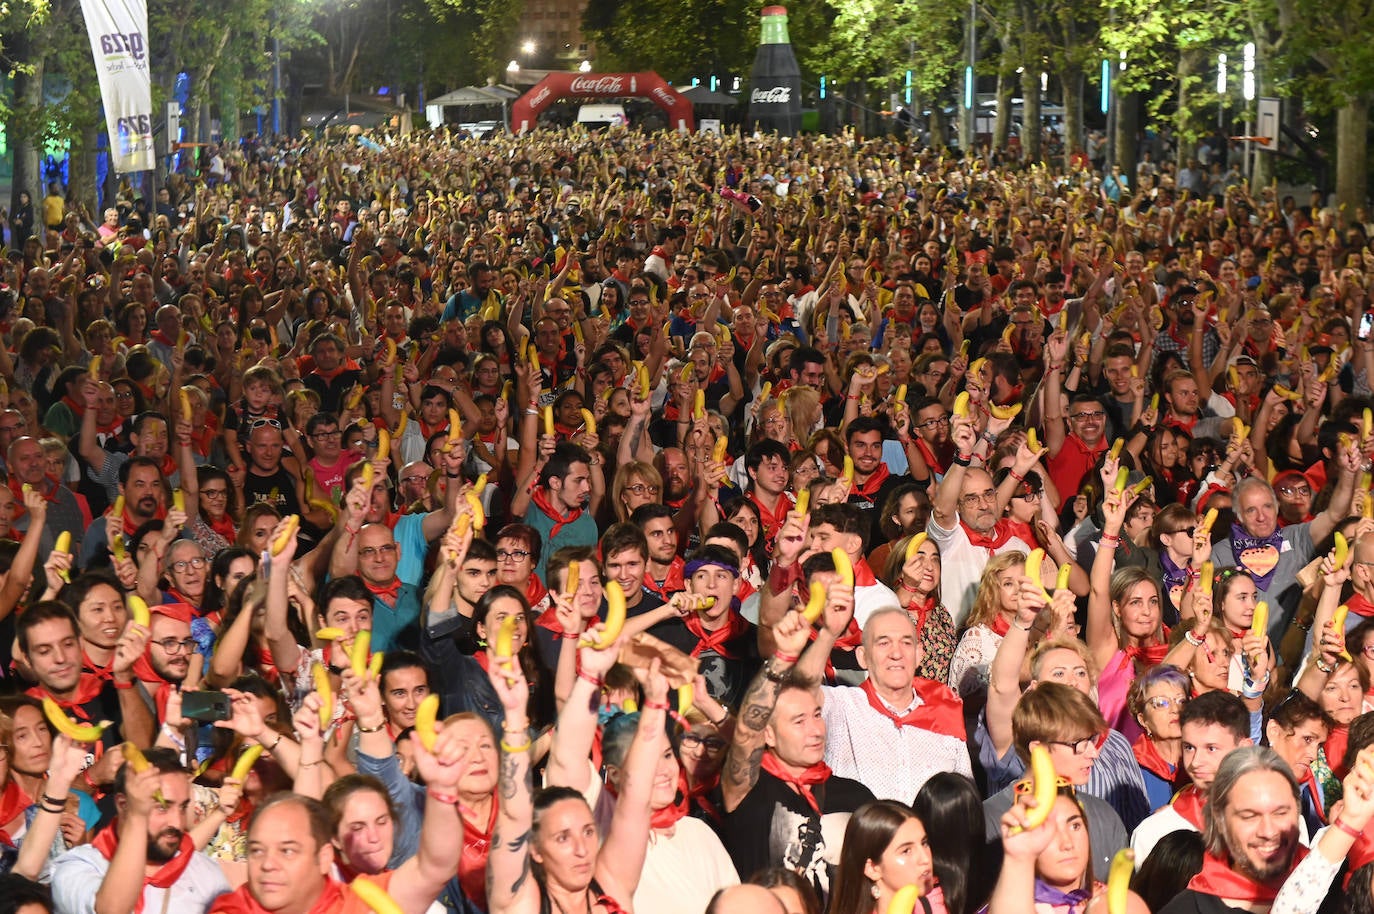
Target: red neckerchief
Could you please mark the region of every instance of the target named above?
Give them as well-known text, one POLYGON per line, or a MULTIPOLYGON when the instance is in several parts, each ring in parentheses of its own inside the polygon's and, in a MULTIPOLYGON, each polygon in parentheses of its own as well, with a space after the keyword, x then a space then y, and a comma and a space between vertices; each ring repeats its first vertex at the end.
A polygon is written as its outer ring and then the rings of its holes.
POLYGON ((953 736, 963 742, 966 738, 962 702, 948 687, 932 680, 917 678, 913 681, 914 693, 919 702, 914 708, 900 715, 890 709, 877 694, 871 678, 864 680, 861 687, 871 707, 882 716, 892 721, 897 730, 909 726, 943 735, 953 736))
POLYGON ((1205 805, 1205 794, 1195 785, 1191 784, 1178 792, 1171 802, 1172 809, 1199 831, 1203 830, 1203 809, 1205 805))
POLYGON ((212 519, 208 517, 204 517, 205 522, 210 529, 230 543, 233 544, 236 540, 237 533, 231 516, 227 512, 218 520, 212 519))
POLYGON ((1128 661, 1134 661, 1139 663, 1144 670, 1163 663, 1169 649, 1167 642, 1145 646, 1132 646, 1123 648, 1123 654, 1128 661))
POLYGON ((706 631, 698 614, 694 613, 684 619, 685 626, 699 641, 690 653, 692 657, 698 657, 703 653, 709 651, 727 659, 738 659, 725 647, 729 642, 747 633, 749 629, 749 623, 737 612, 732 609, 728 612, 725 625, 713 631, 706 631))
MULTIPOLYGON (((23 483, 15 476, 11 475, 8 482, 9 487, 16 498, 13 507, 13 519, 19 519, 27 514, 27 509, 24 505, 23 483)), ((59 482, 55 478, 44 475, 44 488, 38 489, 48 503, 55 503, 59 482)))
POLYGON ((1029 524, 1014 519, 1010 517, 1003 518, 1007 523, 1009 536, 1020 538, 1025 542, 1030 543, 1035 543, 1035 538, 1034 533, 1029 524))
POLYGON ((1007 616, 999 611, 988 624, 989 629, 1000 638, 1005 637, 1010 629, 1010 621, 1007 616))
POLYGON ((721 812, 709 798, 710 793, 719 785, 720 779, 719 771, 708 781, 702 782, 688 788, 687 792, 688 800, 699 808, 714 822, 718 824, 724 821, 721 812))
POLYGON ((418 424, 422 432, 424 439, 427 441, 436 434, 444 432, 448 429, 449 425, 447 420, 433 426, 428 425, 423 419, 417 419, 418 424))
POLYGON ((401 582, 399 578, 393 575, 392 579, 388 584, 378 585, 363 579, 364 585, 374 598, 380 598, 386 604, 394 607, 397 601, 401 582))
MULTIPOLYGON (((34 801, 27 796, 16 780, 11 777, 3 792, 0 796, 0 826, 3 826, 21 816, 34 801)), ((14 846, 14 841, 7 832, 0 828, 0 844, 14 846)))
MULTIPOLYGON (((175 856, 163 865, 151 876, 145 876, 143 882, 144 888, 151 886, 167 890, 182 876, 196 852, 194 841, 189 834, 183 832, 179 848, 175 856)), ((108 861, 113 859, 119 840, 119 821, 117 817, 92 840, 91 845, 108 861)), ((133 909, 134 914, 141 914, 144 908, 144 894, 141 889, 133 909)))
POLYGON ((850 496, 858 496, 873 504, 882 485, 890 476, 890 470, 885 462, 880 462, 877 469, 860 485, 856 479, 852 484, 850 496))
POLYGON ((646 570, 644 582, 644 587, 658 596, 666 602, 672 594, 685 590, 685 581, 684 577, 685 561, 681 556, 675 556, 669 567, 668 572, 662 585, 653 580, 650 572, 646 570))
POLYGON ((550 606, 537 617, 535 624, 546 629, 557 636, 562 636, 565 632, 557 618, 557 610, 555 606, 550 606))
MULTIPOLYGON (((252 897, 249 885, 245 884, 235 891, 220 895, 211 905, 208 914, 272 914, 252 897)), ((345 893, 341 883, 331 878, 326 880, 324 889, 306 914, 340 914, 348 908, 347 901, 348 897, 357 898, 353 892, 345 893)))
POLYGON ((158 328, 149 334, 150 340, 159 342, 170 348, 175 348, 176 342, 170 338, 158 328))
POLYGON ((1070 433, 1065 438, 1065 444, 1074 448, 1087 458, 1089 465, 1095 464, 1098 456, 1107 450, 1108 445, 1104 435, 1096 445, 1089 445, 1076 433, 1070 433))
POLYGON ((678 779, 678 791, 674 797, 674 801, 659 809, 651 811, 651 827, 655 830, 666 830, 674 828, 679 820, 686 816, 690 810, 690 801, 686 783, 685 774, 680 769, 678 779))
POLYGON ((113 672, 112 668, 114 655, 112 651, 110 662, 102 666, 94 662, 83 648, 82 655, 82 661, 83 671, 94 675, 98 677, 102 680, 112 680, 113 672))
POLYGON ((99 676, 82 672, 74 694, 70 699, 63 699, 51 693, 42 686, 33 686, 25 692, 36 699, 51 698, 63 709, 74 714, 83 721, 89 722, 91 718, 83 706, 98 697, 105 685, 105 680, 99 676))
MULTIPOLYGON (((1306 785, 1319 817, 1323 822, 1327 822, 1327 815, 1322 788, 1309 766, 1306 775, 1300 781, 1300 785, 1306 785)), ((0 821, 5 821, 1 817, 0 821)))
POLYGON ((1308 849, 1298 843, 1289 869, 1266 883, 1259 883, 1236 872, 1228 860, 1210 853, 1205 854, 1201 871, 1189 881, 1187 888, 1198 893, 1225 899, 1233 899, 1266 904, 1272 903, 1292 871, 1308 853, 1308 849))
POLYGON ((798 775, 788 772, 777 759, 772 750, 768 750, 762 755, 761 769, 772 776, 795 789, 807 802, 817 815, 821 815, 821 810, 811 788, 815 785, 822 784, 832 776, 832 769, 822 761, 809 767, 798 775))
POLYGON ((991 536, 976 532, 961 519, 959 523, 963 529, 971 545, 987 549, 992 552, 1004 545, 1012 538, 1013 532, 1008 519, 1002 518, 996 522, 991 536))
POLYGON ((1195 415, 1188 420, 1169 411, 1165 417, 1165 424, 1180 428, 1187 432, 1191 435, 1193 429, 1199 420, 1199 416, 1195 415))
MULTIPOLYGON (((133 676, 142 683, 153 693, 156 711, 159 721, 165 718, 166 701, 172 690, 172 685, 152 667, 150 658, 151 644, 135 661, 131 671, 133 676)), ((148 606, 151 613, 163 615, 189 625, 196 612, 188 601, 148 606)), ((170 591, 176 596, 181 597, 174 591, 170 591)))
POLYGON ((485 872, 489 855, 491 836, 499 811, 499 799, 493 795, 491 805, 491 811, 484 829, 473 818, 474 813, 460 802, 458 808, 463 824, 463 844, 458 869, 458 878, 464 893, 483 910, 487 909, 485 872))
POLYGON ((342 363, 336 369, 325 371, 317 366, 309 373, 318 377, 327 382, 331 382, 336 378, 346 371, 349 370, 346 363, 342 363))
POLYGON ((537 574, 531 573, 525 591, 525 595, 528 605, 534 606, 541 602, 548 593, 548 589, 539 578, 537 574))
POLYGON ((918 435, 912 439, 915 446, 922 456, 930 470, 937 475, 943 476, 947 469, 947 465, 939 460, 934 451, 923 438, 918 435))
POLYGON ((1349 741, 1349 730, 1348 725, 1337 725, 1332 727, 1323 747, 1328 764, 1338 779, 1343 779, 1348 772, 1343 763, 1349 741))
POLYGON ((1354 592, 1349 599, 1345 601, 1350 611, 1364 618, 1374 617, 1374 602, 1372 602, 1358 592, 1354 592))
POLYGON ((751 501, 760 512, 761 522, 767 545, 771 547, 772 542, 785 522, 786 516, 795 506, 794 501, 785 493, 781 493, 778 497, 776 510, 770 509, 756 497, 754 489, 751 488, 746 497, 751 501))
POLYGON ((78 403, 75 399, 70 396, 63 396, 60 401, 66 405, 79 422, 84 416, 85 410, 85 406, 78 403))
POLYGON ((1163 758, 1154 742, 1142 732, 1132 745, 1132 751, 1140 767, 1155 774, 1163 780, 1172 784, 1179 770, 1176 766, 1172 766, 1163 758))
POLYGON ((922 603, 915 597, 908 603, 906 608, 909 616, 914 616, 918 636, 920 635, 930 614, 935 608, 937 603, 935 594, 931 593, 922 603))
POLYGON ((546 543, 551 543, 557 536, 563 527, 573 523, 582 515, 583 509, 579 507, 574 509, 566 515, 562 515, 553 507, 546 488, 538 487, 531 493, 531 501, 555 523, 547 536, 546 543))

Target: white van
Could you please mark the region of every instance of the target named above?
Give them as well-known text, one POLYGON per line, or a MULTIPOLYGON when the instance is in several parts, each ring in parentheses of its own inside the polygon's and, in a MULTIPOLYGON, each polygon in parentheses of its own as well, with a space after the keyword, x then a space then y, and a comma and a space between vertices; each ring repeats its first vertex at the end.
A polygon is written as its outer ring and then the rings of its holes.
POLYGON ((628 119, 622 105, 618 104, 587 104, 580 106, 577 116, 577 122, 592 130, 616 126, 628 126, 628 119))

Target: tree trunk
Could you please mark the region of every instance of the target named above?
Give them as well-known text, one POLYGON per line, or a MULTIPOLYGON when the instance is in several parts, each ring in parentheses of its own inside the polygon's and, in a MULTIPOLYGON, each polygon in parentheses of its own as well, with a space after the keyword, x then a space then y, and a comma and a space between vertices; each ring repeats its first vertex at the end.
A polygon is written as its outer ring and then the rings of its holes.
POLYGON ((1041 139, 1041 96, 1039 72, 1030 66, 1025 66, 1021 74, 1021 84, 1023 103, 1023 109, 1021 139, 1023 150, 1023 161, 1030 163, 1040 163, 1043 159, 1041 139))
POLYGON ((1064 145, 1065 167, 1068 168, 1074 154, 1083 150, 1083 98, 1082 87, 1083 73, 1079 67, 1069 67, 1061 75, 1064 113, 1064 145))
POLYGON ((43 105, 42 88, 44 69, 44 58, 40 49, 22 29, 8 37, 11 42, 6 54, 14 60, 31 62, 32 72, 25 73, 23 68, 16 68, 13 79, 13 96, 17 115, 9 123, 9 143, 13 151, 12 191, 10 209, 11 213, 19 204, 19 192, 27 191, 34 206, 36 216, 41 214, 39 204, 46 194, 42 179, 41 167, 40 132, 36 129, 43 105))
POLYGON ((1009 143, 1011 122, 1011 110, 1013 94, 1013 86, 1009 74, 999 71, 996 93, 997 106, 991 143, 993 150, 1001 151, 1006 149, 1009 143))
POLYGON ((1352 211, 1365 204, 1367 187, 1367 156, 1370 100, 1367 95, 1352 97, 1337 112, 1336 204, 1347 206, 1352 211))
POLYGON ((1205 52, 1194 48, 1180 52, 1177 68, 1177 110, 1175 128, 1177 139, 1176 166, 1181 169, 1196 155, 1197 144, 1195 116, 1190 110, 1193 92, 1190 88, 1192 77, 1202 72, 1206 62, 1205 52))
POLYGON ((1116 105, 1114 143, 1115 164, 1119 165, 1133 188, 1135 185, 1135 168, 1139 159, 1138 146, 1139 99, 1135 93, 1129 94, 1117 93, 1116 105))
POLYGON ((97 126, 84 127, 74 139, 70 151, 69 182, 71 189, 71 195, 91 213, 97 212, 96 186, 98 138, 101 128, 97 126))
MULTIPOLYGON (((934 148, 942 148, 946 146, 948 141, 946 120, 942 107, 942 102, 938 99, 931 104, 931 112, 929 118, 929 128, 930 136, 929 145, 934 148)), ((972 147, 962 144, 968 153, 972 147)))

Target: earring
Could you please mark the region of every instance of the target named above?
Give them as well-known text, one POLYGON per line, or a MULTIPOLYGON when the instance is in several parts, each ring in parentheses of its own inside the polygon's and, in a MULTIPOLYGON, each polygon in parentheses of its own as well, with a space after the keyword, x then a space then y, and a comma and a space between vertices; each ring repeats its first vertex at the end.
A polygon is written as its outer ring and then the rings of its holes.
POLYGON ((875 881, 871 887, 871 893, 872 897, 876 900, 880 897, 881 891, 879 886, 875 881))

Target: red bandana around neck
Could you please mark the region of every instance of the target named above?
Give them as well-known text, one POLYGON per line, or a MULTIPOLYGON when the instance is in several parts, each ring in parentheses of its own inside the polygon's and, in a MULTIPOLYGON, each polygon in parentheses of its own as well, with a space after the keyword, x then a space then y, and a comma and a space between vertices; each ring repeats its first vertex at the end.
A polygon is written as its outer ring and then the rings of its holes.
POLYGON ((878 695, 870 677, 861 684, 869 704, 876 712, 890 720, 897 729, 909 726, 939 734, 956 737, 962 741, 966 738, 962 701, 950 690, 941 683, 918 678, 913 681, 914 693, 919 702, 914 708, 899 715, 888 707, 878 695))
MULTIPOLYGON (((164 864, 151 876, 145 876, 144 885, 164 889, 170 888, 183 874, 196 851, 193 840, 189 834, 183 833, 177 853, 171 860, 164 864)), ((120 821, 116 818, 93 839, 92 846, 108 861, 113 859, 118 844, 120 821)), ((141 891, 134 907, 134 914, 140 914, 144 909, 144 897, 141 891)))
POLYGON ((698 638, 698 642, 691 652, 691 657, 698 657, 703 653, 709 651, 726 659, 738 659, 725 646, 730 642, 747 633, 749 629, 749 623, 738 613, 732 609, 728 614, 725 625, 713 631, 706 631, 698 614, 694 613, 683 620, 684 624, 692 634, 698 638))
POLYGON ((807 802, 819 817, 821 810, 812 790, 813 785, 822 784, 832 776, 832 770, 823 762, 819 762, 806 769, 798 775, 794 775, 786 770, 770 749, 762 755, 761 769, 795 789, 807 802))
POLYGON ((679 820, 686 816, 690 809, 690 802, 685 773, 679 770, 678 785, 678 791, 675 795, 673 802, 659 809, 652 810, 651 819, 651 827, 655 830, 665 830, 674 828, 679 820))
POLYGON ((1287 871, 1269 882, 1261 883, 1250 879, 1235 871, 1228 860, 1210 853, 1205 854, 1201 871, 1188 882, 1188 890, 1225 899, 1232 899, 1264 904, 1272 903, 1293 869, 1309 852, 1299 844, 1296 848, 1293 859, 1287 871))
POLYGON ((970 528, 961 518, 960 523, 971 545, 994 551, 1007 543, 1014 535, 1008 518, 1002 518, 997 521, 990 536, 978 532, 970 528))
POLYGON ((1205 794, 1195 786, 1190 784, 1177 793, 1171 803, 1173 810, 1186 820, 1199 831, 1203 831, 1203 809, 1205 805, 1205 794))
POLYGON ((398 577, 394 576, 388 584, 378 585, 364 579, 365 588, 376 598, 378 598, 388 605, 394 607, 397 601, 400 588, 402 583, 398 577))
POLYGON ((546 541, 546 545, 555 539, 563 527, 575 522, 582 514, 583 508, 575 508, 566 515, 560 514, 553 505, 545 488, 540 487, 534 489, 531 495, 532 502, 550 518, 555 522, 546 541))
POLYGON ((98 697, 106 682, 101 676, 82 672, 74 695, 69 699, 64 699, 52 694, 40 685, 28 689, 26 694, 39 699, 50 697, 61 707, 83 721, 90 721, 89 715, 84 706, 98 697))
POLYGON ((1168 783, 1172 783, 1177 775, 1178 769, 1167 762, 1160 753, 1157 746, 1152 740, 1142 733, 1132 745, 1132 751, 1140 767, 1153 773, 1168 783))
POLYGON ((1348 607, 1350 612, 1354 613, 1364 618, 1374 617, 1374 603, 1358 592, 1354 592, 1351 596, 1345 603, 1348 607))
POLYGON ((861 484, 855 481, 852 486, 850 497, 858 496, 870 502, 874 502, 881 487, 891 474, 886 463, 879 463, 878 468, 861 484))
MULTIPOLYGON (((245 884, 235 891, 219 896, 210 907, 209 914, 271 914, 268 910, 252 897, 249 886, 245 884)), ((306 914, 333 914, 345 910, 345 896, 342 883, 328 878, 319 896, 306 914)))

